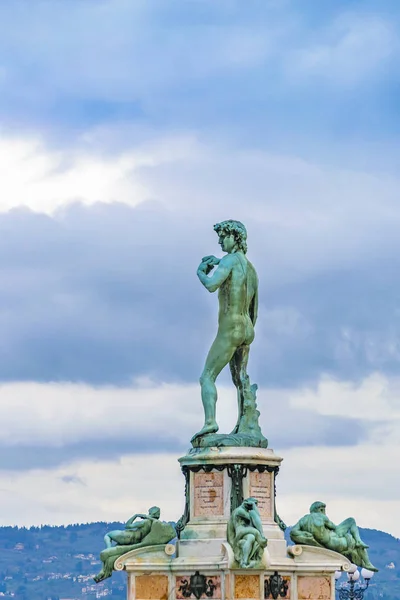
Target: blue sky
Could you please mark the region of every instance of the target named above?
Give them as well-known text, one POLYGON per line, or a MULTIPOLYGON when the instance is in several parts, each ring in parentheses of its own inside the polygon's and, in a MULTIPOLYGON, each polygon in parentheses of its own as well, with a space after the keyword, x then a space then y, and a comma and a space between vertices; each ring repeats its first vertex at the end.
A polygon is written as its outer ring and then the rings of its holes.
MULTIPOLYGON (((271 0, 245 3, 229 1, 19 0, 0 3, 0 278, 0 400, 5 423, 0 438, 0 503, 3 523, 71 522, 122 518, 157 502, 159 464, 170 484, 164 512, 171 519, 182 512, 182 483, 176 458, 186 450, 190 438, 201 422, 201 405, 197 380, 215 330, 217 298, 206 294, 194 274, 201 256, 219 251, 212 224, 229 217, 243 220, 249 231, 249 256, 260 274, 261 308, 250 364, 251 378, 258 382, 263 427, 272 447, 286 458, 280 481, 279 512, 287 523, 295 521, 316 497, 324 497, 334 521, 353 513, 364 526, 381 527, 400 536, 399 525, 392 525, 400 507, 400 478, 388 456, 399 457, 400 288, 398 282, 400 247, 399 167, 400 9, 396 2, 309 1, 271 0), (354 480, 337 483, 349 461, 355 466, 354 480), (114 483, 104 490, 103 477, 114 483), (136 485, 145 475, 146 485, 136 485)), ((220 420, 226 429, 234 419, 234 393, 227 374, 221 375, 220 420)))

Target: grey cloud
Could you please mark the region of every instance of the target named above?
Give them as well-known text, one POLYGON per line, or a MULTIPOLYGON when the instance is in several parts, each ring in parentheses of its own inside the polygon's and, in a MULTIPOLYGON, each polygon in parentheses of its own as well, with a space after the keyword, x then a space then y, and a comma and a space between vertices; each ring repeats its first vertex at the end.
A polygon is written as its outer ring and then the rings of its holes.
MULTIPOLYGON (((216 328, 217 297, 207 294, 196 278, 195 271, 200 257, 218 250, 212 224, 215 220, 206 213, 191 219, 188 211, 167 210, 155 203, 135 209, 120 205, 72 206, 56 219, 19 210, 0 215, 0 381, 69 381, 123 385, 142 375, 158 381, 196 381, 216 328)), ((398 260, 393 247, 371 261, 368 252, 346 266, 339 261, 335 266, 318 267, 316 272, 310 273, 307 255, 313 252, 313 242, 308 249, 303 239, 304 262, 292 246, 282 258, 274 247, 274 237, 269 238, 268 226, 251 218, 246 221, 250 232, 250 252, 260 275, 261 298, 260 317, 250 363, 251 377, 261 385, 281 387, 316 381, 322 373, 354 380, 378 369, 387 373, 396 373, 400 363, 400 291, 397 282, 398 260), (286 269, 291 252, 297 269, 291 281, 286 269)))
POLYGON ((288 303, 299 317, 291 331, 283 331, 270 321, 262 331, 262 338, 269 350, 264 366, 265 379, 279 381, 286 377, 295 382, 303 377, 316 380, 320 373, 328 373, 341 379, 358 380, 377 370, 392 375, 398 374, 400 355, 399 285, 396 280, 399 263, 397 257, 392 256, 352 269, 341 269, 310 277, 299 283, 284 286, 278 290, 270 290, 265 299, 267 306, 278 307, 288 303))
POLYGON ((6 5, 0 6, 0 14, 3 25, 0 45, 4 59, 2 78, 5 100, 24 104, 37 112, 44 106, 53 111, 54 97, 60 101, 56 108, 69 109, 73 117, 74 100, 84 101, 88 114, 91 108, 100 118, 113 113, 112 105, 139 101, 139 112, 143 104, 151 107, 161 90, 167 95, 184 81, 189 88, 201 85, 208 78, 217 78, 226 70, 228 75, 263 62, 271 53, 271 42, 277 35, 273 24, 280 22, 280 34, 283 28, 281 11, 271 10, 267 4, 250 12, 240 7, 233 11, 225 6, 209 2, 177 10, 158 1, 128 3, 118 0, 102 2, 65 2, 32 4, 16 17, 15 10, 6 5), (37 93, 37 81, 41 82, 41 93, 37 93), (22 87, 25 92, 23 100, 18 92, 22 87), (104 45, 104 39, 113 41, 104 45), (82 26, 77 31, 76 22, 82 26))
MULTIPOLYGON (((155 439, 148 430, 139 435, 135 434, 135 439, 125 437, 116 439, 111 435, 107 435, 106 441, 83 441, 72 444, 64 444, 58 447, 40 446, 36 445, 0 446, 0 469, 4 471, 26 471, 34 469, 51 469, 61 465, 66 465, 77 460, 115 460, 125 454, 153 454, 159 452, 171 452, 183 456, 189 447, 190 434, 177 432, 160 435, 155 439)), ((274 407, 275 416, 268 419, 264 432, 269 438, 270 446, 279 450, 295 447, 312 446, 355 446, 366 438, 369 424, 351 419, 320 416, 305 412, 296 412, 289 417, 279 413, 279 418, 274 407)), ((85 481, 73 474, 61 477, 65 483, 86 485, 85 481)))
MULTIPOLYGON (((182 338, 192 320, 196 334, 201 325, 202 313, 200 295, 194 293, 195 275, 187 257, 197 249, 188 227, 182 230, 176 226, 168 213, 134 210, 120 206, 112 207, 97 206, 94 210, 75 207, 68 211, 61 222, 26 212, 16 211, 0 217, 0 231, 10 232, 9 236, 3 235, 0 242, 0 253, 3 265, 0 300, 3 337, 0 349, 2 359, 1 376, 2 380, 66 380, 105 383, 112 380, 107 373, 114 372, 119 383, 128 382, 133 376, 153 372, 155 376, 168 374, 174 379, 174 364, 190 368, 190 350, 195 345, 190 338, 182 338), (192 314, 200 313, 200 323, 192 318, 192 314), (182 257, 182 244, 186 251, 182 257)), ((201 253, 198 244, 195 262, 201 253)))
MULTIPOLYGON (((157 440, 151 439, 144 431, 143 435, 135 435, 135 439, 128 439, 125 435, 124 439, 115 439, 108 435, 105 441, 83 441, 73 444, 64 444, 57 447, 42 446, 36 445, 0 446, 0 470, 25 471, 35 469, 51 469, 60 465, 65 465, 77 460, 115 460, 125 454, 144 454, 159 452, 185 452, 188 441, 181 440, 173 436, 160 436, 157 440)), ((85 484, 84 480, 78 482, 75 475, 68 475, 61 478, 66 483, 78 483, 85 484)))
POLYGON ((274 401, 273 408, 266 416, 267 426, 263 429, 269 437, 269 445, 276 449, 282 449, 315 446, 355 446, 366 440, 372 428, 371 424, 361 419, 351 419, 344 417, 325 417, 306 411, 297 411, 287 407, 286 414, 280 406, 278 410, 274 401))
POLYGON ((74 474, 70 475, 66 475, 62 477, 61 476, 61 480, 65 483, 70 484, 75 484, 85 486, 87 485, 85 481, 81 478, 78 476, 74 474))
MULTIPOLYGON (((351 127, 352 133, 373 128, 377 136, 384 129, 387 136, 393 135, 392 123, 384 118, 387 113, 396 118, 385 97, 391 79, 389 70, 384 70, 381 85, 374 93, 350 94, 337 83, 334 95, 305 69, 300 69, 299 54, 311 55, 328 42, 324 73, 333 71, 329 57, 336 55, 338 43, 326 23, 348 8, 343 6, 325 7, 323 11, 316 11, 315 2, 300 10, 291 3, 265 2, 254 4, 251 11, 239 3, 191 2, 183 8, 181 3, 154 1, 128 3, 120 0, 74 2, 64 1, 27 3, 22 11, 16 10, 17 3, 0 3, 1 38, 0 106, 7 117, 7 125, 16 130, 27 130, 37 126, 57 143, 90 125, 118 121, 175 128, 229 129, 230 138, 234 129, 264 145, 272 139, 280 147, 296 134, 309 143, 311 131, 317 138, 329 131, 336 140, 338 127, 351 127), (376 95, 383 106, 378 125, 369 116, 376 111, 376 95), (326 110, 314 110, 321 102, 326 110)), ((375 63, 374 50, 378 51, 379 43, 371 44, 367 35, 370 52, 354 52, 352 44, 340 52, 338 73, 351 63, 351 73, 364 74, 368 82, 375 63)), ((367 13, 374 17, 374 6, 363 9, 361 22, 367 13)), ((394 44, 392 62, 398 61, 398 47, 394 44)), ((398 20, 397 10, 390 10, 391 22, 398 20)))

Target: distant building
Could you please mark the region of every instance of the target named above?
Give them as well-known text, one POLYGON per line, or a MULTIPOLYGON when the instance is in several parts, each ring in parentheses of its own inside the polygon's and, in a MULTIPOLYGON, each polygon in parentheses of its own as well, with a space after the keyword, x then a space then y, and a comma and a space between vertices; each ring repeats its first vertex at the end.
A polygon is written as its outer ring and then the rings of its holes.
POLYGON ((17 543, 14 547, 15 550, 20 550, 18 551, 24 550, 25 547, 23 543, 17 543))

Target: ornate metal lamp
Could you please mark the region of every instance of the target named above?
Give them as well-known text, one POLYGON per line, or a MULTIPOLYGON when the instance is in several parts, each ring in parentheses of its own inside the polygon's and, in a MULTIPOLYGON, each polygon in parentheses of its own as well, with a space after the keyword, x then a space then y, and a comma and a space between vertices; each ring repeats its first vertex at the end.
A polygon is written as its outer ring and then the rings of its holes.
MULTIPOLYGON (((359 581, 360 577, 360 571, 358 570, 356 565, 352 565, 347 575, 347 581, 341 584, 337 583, 336 589, 339 600, 363 600, 365 592, 368 588, 370 581, 374 574, 373 571, 364 568, 361 570, 362 582, 359 581)), ((335 575, 336 582, 338 582, 342 574, 342 571, 337 571, 335 575)))

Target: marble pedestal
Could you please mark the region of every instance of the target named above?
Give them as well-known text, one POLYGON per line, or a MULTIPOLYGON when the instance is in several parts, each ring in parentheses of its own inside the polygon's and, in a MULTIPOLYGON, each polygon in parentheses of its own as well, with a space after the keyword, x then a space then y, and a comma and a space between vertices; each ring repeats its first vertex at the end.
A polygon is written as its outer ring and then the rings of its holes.
POLYGON ((274 547, 275 553, 286 554, 286 545, 283 532, 278 526, 275 508, 275 481, 282 459, 269 449, 223 447, 219 448, 194 449, 187 455, 179 460, 183 472, 186 478, 186 524, 181 536, 179 547, 180 556, 190 555, 194 544, 203 546, 211 556, 218 556, 221 551, 221 544, 226 541, 226 531, 231 512, 246 498, 251 496, 257 499, 264 532, 269 541, 269 548, 274 547))
POLYGON ((212 598, 216 600, 253 600, 285 597, 289 600, 335 600, 334 575, 336 570, 349 570, 350 564, 346 558, 332 551, 305 546, 287 546, 275 508, 275 480, 282 460, 271 449, 226 447, 220 448, 193 449, 179 460, 186 482, 186 501, 184 514, 180 522, 180 539, 172 544, 137 549, 120 557, 114 565, 117 570, 127 569, 128 577, 128 600, 182 600, 186 598, 212 598), (235 561, 231 547, 227 542, 226 533, 227 525, 231 512, 243 499, 250 496, 257 498, 265 536, 269 539, 259 569, 240 569, 235 561), (284 588, 285 595, 271 596, 268 584, 275 573, 279 573, 285 583, 284 588), (196 582, 202 584, 196 592, 196 582))

